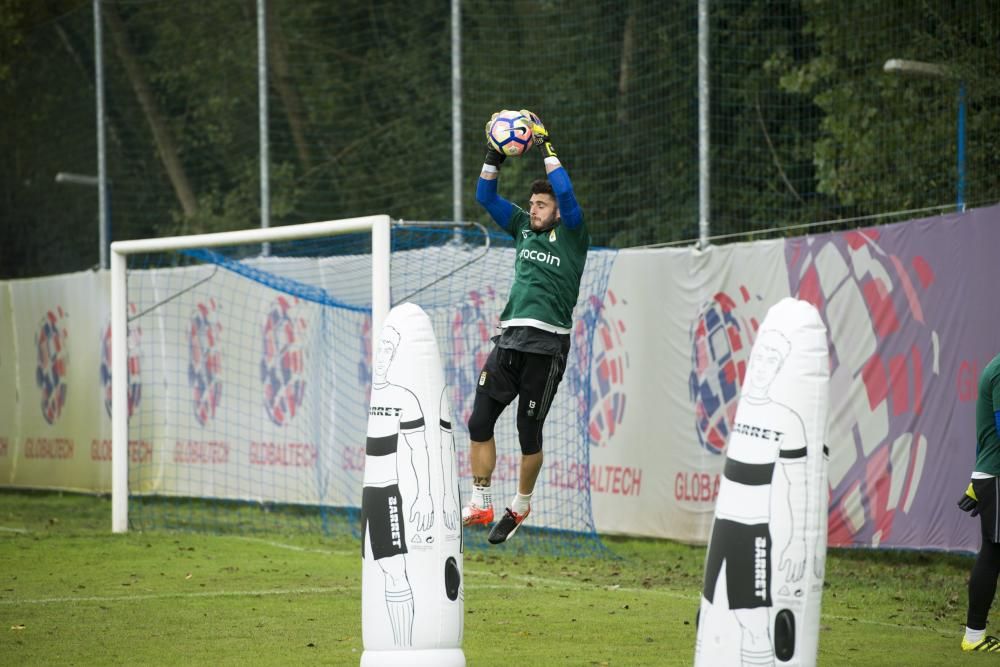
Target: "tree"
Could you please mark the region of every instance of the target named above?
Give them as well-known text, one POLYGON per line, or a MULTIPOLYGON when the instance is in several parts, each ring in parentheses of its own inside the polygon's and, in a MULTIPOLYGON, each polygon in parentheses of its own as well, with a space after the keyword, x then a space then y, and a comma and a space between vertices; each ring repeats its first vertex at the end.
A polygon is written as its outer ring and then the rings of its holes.
POLYGON ((886 4, 873 13, 870 3, 853 0, 833 7, 818 0, 803 2, 808 18, 805 31, 815 39, 816 52, 807 62, 787 69, 780 82, 785 90, 810 96, 824 114, 813 152, 819 191, 833 198, 844 214, 860 215, 948 204, 955 201, 955 129, 957 81, 909 78, 883 74, 882 65, 890 57, 936 62, 953 68, 970 82, 970 190, 980 202, 997 198, 996 171, 981 168, 995 159, 996 151, 987 149, 996 134, 996 116, 981 103, 996 96, 998 83, 995 49, 999 15, 984 3, 927 2, 921 12, 908 5, 886 4))

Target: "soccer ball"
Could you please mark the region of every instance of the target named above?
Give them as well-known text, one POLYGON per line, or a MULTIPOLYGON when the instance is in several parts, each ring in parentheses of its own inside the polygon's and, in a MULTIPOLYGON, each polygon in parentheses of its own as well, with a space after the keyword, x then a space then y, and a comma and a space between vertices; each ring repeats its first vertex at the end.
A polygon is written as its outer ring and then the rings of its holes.
POLYGON ((532 137, 531 120, 517 111, 506 110, 499 113, 487 127, 487 140, 492 147, 509 157, 516 157, 528 151, 532 144, 532 137))

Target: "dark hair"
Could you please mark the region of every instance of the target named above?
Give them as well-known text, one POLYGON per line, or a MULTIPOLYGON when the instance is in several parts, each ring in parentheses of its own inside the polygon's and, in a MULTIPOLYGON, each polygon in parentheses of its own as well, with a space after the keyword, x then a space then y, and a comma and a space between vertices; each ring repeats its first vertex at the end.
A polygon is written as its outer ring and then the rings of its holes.
POLYGON ((554 192, 550 182, 546 179, 537 179, 532 182, 530 192, 532 195, 537 194, 547 194, 555 199, 554 192))

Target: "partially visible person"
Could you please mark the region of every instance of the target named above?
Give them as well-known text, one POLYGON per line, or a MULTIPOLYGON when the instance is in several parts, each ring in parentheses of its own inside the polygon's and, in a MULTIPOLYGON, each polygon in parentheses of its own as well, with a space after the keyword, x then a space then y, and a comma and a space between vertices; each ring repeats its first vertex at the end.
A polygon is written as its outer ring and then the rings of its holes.
POLYGON ((967 624, 961 645, 962 651, 1000 652, 1000 638, 986 634, 988 615, 996 592, 998 575, 1000 575, 1000 513, 998 509, 998 486, 1000 482, 1000 436, 997 431, 1000 426, 1000 353, 985 366, 980 378, 976 403, 976 460, 969 485, 959 501, 959 507, 973 516, 980 516, 981 546, 971 572, 968 588, 967 624))

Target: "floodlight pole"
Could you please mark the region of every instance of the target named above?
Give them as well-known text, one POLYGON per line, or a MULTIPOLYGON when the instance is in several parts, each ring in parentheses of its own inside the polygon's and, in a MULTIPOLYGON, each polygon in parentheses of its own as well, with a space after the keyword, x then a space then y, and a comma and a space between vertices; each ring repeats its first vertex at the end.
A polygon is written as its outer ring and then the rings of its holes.
POLYGON ((98 172, 97 181, 99 204, 99 267, 106 270, 109 266, 110 220, 107 180, 106 149, 104 75, 103 50, 103 36, 101 10, 101 0, 93 0, 95 64, 95 88, 98 172))
MULTIPOLYGON (((956 131, 957 159, 956 172, 956 209, 962 213, 965 209, 966 147, 966 93, 964 83, 959 79, 956 131)), ((952 80, 958 78, 952 69, 941 65, 919 61, 893 58, 885 61, 883 68, 885 72, 945 79, 952 80)))
MULTIPOLYGON (((260 179, 260 225, 264 230, 270 226, 269 140, 268 125, 267 72, 267 39, 266 0, 257 0, 258 93, 259 111, 259 143, 260 179)), ((266 256, 270 255, 270 245, 265 243, 262 247, 262 254, 266 256)))
POLYGON ((461 76, 461 5, 460 0, 451 0, 451 49, 452 71, 452 126, 451 130, 452 144, 453 192, 453 222, 458 223, 463 220, 462 201, 462 178, 461 174, 462 150, 462 126, 461 103, 462 99, 461 76))
POLYGON ((709 245, 710 225, 710 112, 709 57, 710 53, 709 34, 710 29, 709 14, 709 0, 698 0, 698 126, 699 166, 699 248, 704 249, 709 245))
POLYGON ((957 133, 957 198, 956 207, 961 212, 965 211, 965 201, 966 161, 966 94, 964 82, 959 81, 957 133))

